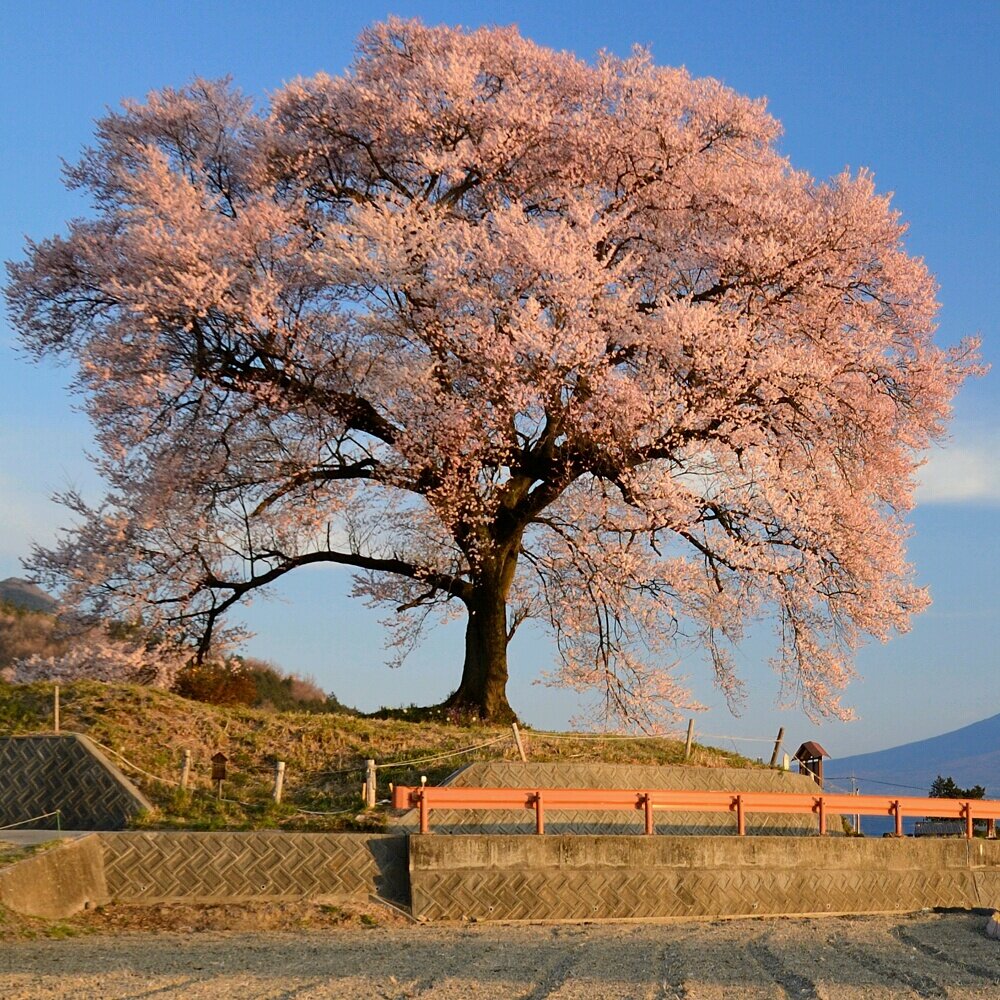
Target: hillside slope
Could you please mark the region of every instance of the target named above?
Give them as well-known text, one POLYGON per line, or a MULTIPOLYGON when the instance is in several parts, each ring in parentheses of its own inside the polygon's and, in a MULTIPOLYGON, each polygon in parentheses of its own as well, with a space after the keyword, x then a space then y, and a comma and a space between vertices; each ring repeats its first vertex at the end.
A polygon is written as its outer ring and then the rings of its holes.
MULTIPOLYGON (((410 722, 334 713, 280 713, 255 709, 212 706, 152 688, 81 681, 61 688, 62 730, 85 733, 116 755, 114 759, 159 809, 140 823, 150 827, 333 829, 349 826, 377 827, 383 822, 382 813, 360 815, 360 794, 366 758, 378 761, 378 798, 388 798, 388 783, 418 784, 423 774, 433 785, 470 760, 518 759, 510 728, 460 725, 444 721, 410 722), (220 801, 210 780, 211 756, 220 751, 228 757, 228 775, 220 801), (284 802, 276 807, 270 799, 275 761, 286 762, 284 802), (176 786, 183 750, 191 750, 193 791, 183 794, 176 786)), ((545 736, 527 730, 522 732, 530 760, 543 761, 564 759, 613 763, 682 764, 684 742, 664 739, 581 739, 569 734, 545 736)), ((0 736, 52 730, 52 684, 0 685, 0 736)), ((696 745, 691 765, 741 767, 756 766, 738 755, 696 745)))

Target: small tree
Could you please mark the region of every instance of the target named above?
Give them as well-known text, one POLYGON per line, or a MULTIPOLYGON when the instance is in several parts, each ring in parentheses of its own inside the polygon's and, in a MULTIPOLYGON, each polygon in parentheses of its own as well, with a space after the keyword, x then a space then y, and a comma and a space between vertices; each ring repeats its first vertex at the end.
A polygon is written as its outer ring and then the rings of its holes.
POLYGON ((981 799, 985 797, 986 790, 984 786, 976 785, 968 789, 960 788, 950 776, 946 778, 938 775, 932 783, 928 796, 932 798, 969 799, 981 799))
POLYGON ((407 652, 430 617, 467 614, 464 668, 450 704, 495 720, 509 719, 507 646, 524 620, 546 621, 559 649, 555 681, 601 692, 607 716, 645 721, 686 701, 670 670, 679 639, 705 650, 722 691, 739 698, 730 652, 749 622, 768 616, 778 624, 777 669, 809 710, 835 713, 862 635, 885 639, 927 603, 903 555, 919 453, 939 436, 975 345, 944 352, 934 346, 934 280, 901 246, 904 227, 865 171, 818 184, 776 151, 779 127, 761 102, 636 55, 589 64, 525 41, 512 29, 458 30, 393 20, 364 32, 350 73, 298 80, 279 89, 262 110, 223 81, 158 92, 107 116, 68 182, 91 193, 95 216, 72 222, 67 236, 29 244, 26 261, 10 266, 9 311, 34 355, 68 354, 79 366, 75 384, 96 427, 109 494, 98 509, 64 496, 81 523, 55 550, 35 549, 30 568, 63 589, 64 601, 192 637, 206 650, 225 612, 297 567, 321 563, 353 567, 356 596, 391 609, 396 653, 407 652))
MULTIPOLYGON (((975 785, 967 789, 960 788, 950 776, 946 778, 939 774, 932 783, 929 793, 929 797, 936 798, 963 799, 964 800, 985 798, 986 788, 980 785, 975 785)), ((976 829, 986 829, 986 821, 976 821, 975 825, 976 829)), ((946 822, 950 821, 940 817, 928 817, 931 821, 946 822)))

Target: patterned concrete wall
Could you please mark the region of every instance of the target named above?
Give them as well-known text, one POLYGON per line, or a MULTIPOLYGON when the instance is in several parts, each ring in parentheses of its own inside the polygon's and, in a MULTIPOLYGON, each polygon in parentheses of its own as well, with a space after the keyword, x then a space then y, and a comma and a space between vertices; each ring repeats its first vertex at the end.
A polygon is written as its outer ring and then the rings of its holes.
POLYGON ((588 920, 830 913, 907 912, 927 907, 980 907, 1000 904, 1000 842, 862 840, 850 838, 620 837, 553 836, 535 837, 435 835, 410 838, 410 872, 413 915, 425 920, 588 920))
MULTIPOLYGON (((697 767, 489 761, 473 763, 451 775, 443 784, 467 787, 585 788, 719 790, 811 793, 818 787, 810 777, 780 770, 697 767)), ((535 819, 532 810, 434 810, 431 815, 431 829, 436 833, 534 834, 535 819)), ((575 811, 546 809, 546 831, 553 834, 638 835, 645 831, 642 811, 575 811)), ((709 835, 735 831, 735 817, 724 813, 698 812, 656 812, 655 833, 665 835, 694 834, 709 835)), ((813 817, 748 813, 747 822, 748 834, 809 835, 817 833, 817 822, 813 817)), ((415 809, 394 821, 393 828, 415 833, 419 823, 415 809)), ((837 818, 829 817, 830 834, 840 834, 837 818)))
POLYGON ((223 902, 366 897, 374 894, 404 906, 408 903, 406 838, 381 835, 351 834, 314 834, 262 831, 251 833, 210 833, 176 832, 120 833, 102 835, 105 879, 110 898, 124 902, 223 902))
MULTIPOLYGON (((125 827, 130 817, 152 806, 138 789, 84 736, 78 734, 0 737, 0 773, 3 777, 3 788, 0 797, 0 826, 18 823, 59 809, 61 828, 75 830, 117 830, 125 827)), ((51 817, 30 825, 40 829, 56 829, 56 817, 51 817)))

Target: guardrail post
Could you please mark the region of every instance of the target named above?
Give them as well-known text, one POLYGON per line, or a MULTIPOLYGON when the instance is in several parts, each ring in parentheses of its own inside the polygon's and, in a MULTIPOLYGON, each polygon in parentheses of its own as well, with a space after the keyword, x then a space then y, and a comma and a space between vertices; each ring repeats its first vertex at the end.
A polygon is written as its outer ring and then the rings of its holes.
POLYGON ((649 792, 645 792, 642 796, 642 801, 644 809, 644 831, 645 835, 650 836, 654 834, 654 824, 653 815, 652 798, 649 792))
POLYGON ((894 835, 897 837, 903 837, 902 810, 898 800, 893 800, 891 804, 891 811, 895 819, 895 828, 894 835))
POLYGON ((737 795, 735 801, 736 805, 737 823, 737 827, 738 835, 742 837, 746 835, 746 820, 744 802, 742 795, 737 795))
POLYGON ((418 794, 419 810, 419 833, 424 834, 429 834, 429 805, 427 797, 427 792, 425 788, 422 788, 418 794))
POLYGON ((974 829, 972 807, 972 803, 967 801, 963 805, 963 810, 966 828, 965 835, 968 840, 972 840, 974 835, 974 829))
POLYGON ((536 817, 536 834, 540 835, 544 835, 544 813, 542 795, 541 791, 536 791, 534 797, 534 802, 536 817))
POLYGON ((825 836, 827 833, 827 820, 825 802, 824 798, 821 795, 818 799, 819 836, 825 836))

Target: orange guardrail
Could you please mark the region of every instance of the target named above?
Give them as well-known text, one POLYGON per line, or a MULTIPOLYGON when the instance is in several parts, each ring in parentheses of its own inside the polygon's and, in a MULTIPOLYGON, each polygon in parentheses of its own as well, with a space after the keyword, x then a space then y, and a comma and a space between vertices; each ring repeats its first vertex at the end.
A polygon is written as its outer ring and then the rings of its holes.
POLYGON ((749 813, 812 814, 817 815, 819 834, 826 834, 827 817, 830 813, 894 817, 896 836, 902 836, 902 816, 964 819, 966 837, 972 839, 974 820, 986 820, 991 830, 1000 816, 1000 801, 933 798, 866 796, 845 794, 748 792, 676 790, 640 790, 548 788, 487 788, 448 786, 395 786, 391 803, 396 809, 418 808, 420 817, 420 833, 430 833, 430 812, 435 809, 532 809, 535 813, 537 834, 544 834, 546 810, 635 810, 643 812, 646 835, 654 834, 654 812, 661 811, 729 812, 735 814, 738 835, 746 834, 746 817, 749 813))

